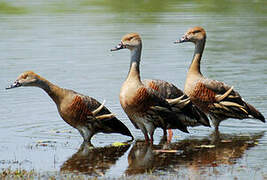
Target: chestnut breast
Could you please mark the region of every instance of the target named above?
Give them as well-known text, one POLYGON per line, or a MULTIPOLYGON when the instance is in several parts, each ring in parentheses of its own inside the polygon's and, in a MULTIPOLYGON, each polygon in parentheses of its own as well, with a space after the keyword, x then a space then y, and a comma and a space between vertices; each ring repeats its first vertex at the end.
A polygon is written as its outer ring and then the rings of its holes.
POLYGON ((152 103, 149 99, 149 95, 147 89, 142 85, 138 85, 135 83, 125 82, 122 86, 120 93, 120 101, 121 105, 127 114, 134 112, 137 113, 146 111, 152 104, 152 103))
POLYGON ((64 98, 65 99, 61 102, 59 108, 58 106, 58 110, 61 116, 64 120, 66 122, 73 127, 77 127, 77 126, 85 124, 88 115, 92 114, 92 113, 89 108, 89 104, 86 102, 82 96, 75 94, 77 95, 70 95, 64 98))
POLYGON ((190 74, 187 74, 185 85, 184 90, 185 94, 190 97, 194 92, 195 90, 195 88, 197 84, 201 79, 197 76, 199 75, 190 74))

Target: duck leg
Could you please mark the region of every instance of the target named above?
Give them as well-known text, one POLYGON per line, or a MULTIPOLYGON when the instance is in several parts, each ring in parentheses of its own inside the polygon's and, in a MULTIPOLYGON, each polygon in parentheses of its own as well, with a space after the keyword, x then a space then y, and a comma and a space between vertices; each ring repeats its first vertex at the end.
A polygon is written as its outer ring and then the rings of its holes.
POLYGON ((171 142, 173 136, 173 132, 172 129, 168 129, 168 132, 169 136, 167 138, 167 144, 171 142))
POLYGON ((153 145, 153 140, 154 142, 153 136, 153 134, 150 139, 150 144, 153 145))
POLYGON ((165 129, 163 129, 163 137, 167 137, 167 130, 165 129))
POLYGON ((150 138, 150 144, 153 145, 153 141, 154 141, 153 137, 154 133, 154 130, 149 132, 150 138))
POLYGON ((83 137, 84 141, 85 142, 89 144, 91 144, 91 139, 94 134, 92 131, 91 131, 86 127, 77 127, 78 130, 82 137, 83 137))
POLYGON ((144 134, 146 144, 148 144, 150 140, 148 134, 146 134, 148 133, 144 134))
POLYGON ((210 116, 210 118, 214 126, 216 132, 220 131, 219 130, 219 125, 221 121, 218 119, 215 118, 217 117, 210 116))
POLYGON ((153 139, 154 141, 153 137, 155 129, 154 124, 152 123, 147 123, 145 124, 145 128, 146 128, 148 132, 150 137, 150 142, 152 146, 153 144, 153 139))
POLYGON ((138 124, 139 130, 140 128, 145 138, 145 141, 148 145, 149 141, 149 138, 148 133, 146 129, 143 125, 138 124))
POLYGON ((215 125, 215 132, 219 132, 219 125, 215 125))

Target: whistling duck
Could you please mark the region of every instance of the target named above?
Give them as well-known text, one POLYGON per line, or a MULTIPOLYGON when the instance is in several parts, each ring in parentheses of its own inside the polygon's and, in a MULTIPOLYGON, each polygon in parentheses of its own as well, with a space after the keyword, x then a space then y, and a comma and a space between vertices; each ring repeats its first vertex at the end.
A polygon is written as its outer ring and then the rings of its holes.
POLYGON ((263 122, 265 122, 265 119, 263 115, 251 105, 244 101, 244 100, 239 94, 239 93, 233 90, 233 86, 229 86, 222 82, 205 78, 202 74, 200 70, 200 63, 206 40, 206 33, 204 29, 200 27, 195 27, 188 30, 185 34, 181 39, 176 41, 175 43, 192 42, 195 44, 195 49, 193 59, 189 68, 186 79, 184 92, 189 96, 193 103, 197 105, 201 110, 209 115, 217 131, 220 123, 228 118, 235 118, 239 119, 252 118, 258 119, 263 122))
POLYGON ((56 104, 59 113, 63 120, 71 126, 77 129, 83 138, 86 143, 91 144, 91 137, 95 134, 100 132, 107 133, 119 133, 128 136, 133 137, 127 127, 112 114, 103 104, 101 104, 96 100, 91 97, 83 95, 71 90, 61 88, 53 84, 44 78, 38 75, 31 71, 27 71, 22 73, 12 85, 6 89, 16 88, 22 86, 33 86, 41 88, 49 95, 56 104))
POLYGON ((173 111, 171 105, 178 104, 182 106, 186 106, 184 104, 188 103, 189 99, 181 100, 183 98, 181 97, 174 99, 168 100, 163 97, 160 93, 152 88, 145 86, 142 82, 140 78, 139 65, 140 63, 142 44, 140 36, 136 33, 131 33, 126 35, 122 38, 121 43, 110 51, 114 51, 127 48, 131 51, 131 60, 129 72, 127 78, 123 84, 120 91, 120 102, 122 107, 129 118, 133 124, 136 128, 141 130, 144 135, 146 143, 149 141, 148 133, 149 135, 151 144, 153 144, 153 136, 155 128, 160 127, 166 132, 166 129, 180 129, 181 131, 188 132, 185 123, 184 125, 180 116, 176 115, 175 111, 173 111))

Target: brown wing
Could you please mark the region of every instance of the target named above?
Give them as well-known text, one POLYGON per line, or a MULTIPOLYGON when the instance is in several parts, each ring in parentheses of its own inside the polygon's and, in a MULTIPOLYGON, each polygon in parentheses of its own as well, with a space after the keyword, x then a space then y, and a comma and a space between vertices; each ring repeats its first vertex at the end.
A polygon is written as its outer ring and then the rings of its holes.
POLYGON ((156 111, 162 118, 163 119, 172 126, 177 128, 184 132, 188 132, 187 128, 186 127, 177 117, 175 113, 176 112, 173 112, 171 107, 169 103, 160 95, 160 93, 155 90, 151 88, 150 88, 143 87, 138 90, 138 94, 142 94, 142 95, 146 102, 145 104, 147 104, 149 109, 153 111, 156 111), (151 107, 155 107, 156 106, 160 108, 157 108, 162 110, 156 110, 154 109, 152 110, 151 107))
POLYGON ((135 102, 136 106, 139 106, 139 109, 142 110, 146 110, 151 106, 159 106, 163 107, 167 109, 169 109, 169 111, 171 111, 171 107, 167 101, 156 91, 154 89, 145 87, 142 87, 138 89, 136 95, 132 101, 135 102))
POLYGON ((215 117, 219 119, 234 118, 242 119, 251 117, 251 116, 264 122, 265 120, 262 114, 258 111, 251 105, 245 102, 238 92, 231 90, 231 87, 222 82, 221 82, 214 80, 207 79, 203 79, 203 80, 198 82, 195 89, 195 93, 193 95, 193 99, 197 99, 197 102, 203 105, 207 105, 208 109, 209 107, 209 112, 211 112, 215 117), (228 94, 223 98, 219 98, 217 97, 221 97, 226 94, 228 94), (230 94, 226 92, 231 91, 230 94))
MULTIPOLYGON (((87 106, 87 107, 90 111, 94 111, 95 110, 100 106, 101 106, 101 103, 99 102, 95 99, 91 97, 87 96, 82 96, 82 99, 85 106, 87 106)), ((110 114, 111 112, 104 106, 99 112, 97 115, 99 115, 110 114)))
POLYGON ((172 84, 162 80, 157 80, 145 79, 143 82, 143 85, 144 83, 145 87, 149 87, 159 92, 161 96, 162 96, 167 99, 173 99, 181 96, 184 95, 183 91, 182 91, 172 84))
POLYGON ((224 93, 231 88, 231 87, 222 82, 218 81, 205 78, 206 79, 203 79, 199 82, 202 82, 203 85, 210 90, 211 90, 215 93, 218 94, 222 94, 224 93))
MULTIPOLYGON (((202 125, 206 126, 210 126, 209 120, 207 116, 191 102, 190 102, 183 106, 181 107, 177 106, 174 108, 178 110, 177 111, 176 116, 183 121, 183 123, 189 126, 194 126, 202 124, 202 125)), ((162 97, 168 99, 174 99, 179 97, 184 96, 181 100, 184 100, 188 98, 183 92, 174 85, 165 81, 161 80, 153 80, 147 79, 143 81, 143 82, 146 87, 149 87, 159 92, 162 97)))
POLYGON ((116 133, 120 133, 128 136, 133 137, 128 128, 119 120, 115 117, 114 116, 100 119, 96 119, 96 116, 106 115, 107 114, 111 114, 111 113, 104 105, 103 107, 94 117, 92 113, 95 110, 102 104, 97 101, 97 100, 91 97, 82 95, 81 94, 77 94, 74 98, 73 102, 70 106, 69 110, 74 112, 76 121, 81 124, 92 123, 92 121, 97 121, 98 127, 102 133, 103 132, 112 133, 112 132, 116 133))
MULTIPOLYGON (((202 101, 212 102, 214 103, 219 100, 215 98, 223 95, 228 92, 227 91, 231 89, 231 87, 222 82, 214 80, 207 79, 203 79, 201 82, 200 80, 195 89, 195 90, 198 89, 197 93, 195 96, 199 97, 202 101)), ((228 101, 240 104, 241 106, 245 105, 245 103, 239 93, 233 90, 231 90, 231 91, 226 97, 219 101, 228 101)))

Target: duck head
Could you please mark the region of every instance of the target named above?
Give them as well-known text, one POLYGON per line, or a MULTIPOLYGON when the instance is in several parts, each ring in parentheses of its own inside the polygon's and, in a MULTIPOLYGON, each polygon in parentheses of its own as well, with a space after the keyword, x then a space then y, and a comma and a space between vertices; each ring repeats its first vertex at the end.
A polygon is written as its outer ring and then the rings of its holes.
POLYGON ((196 44, 198 42, 200 42, 206 39, 206 34, 205 30, 201 27, 196 27, 189 29, 184 35, 183 37, 178 40, 173 43, 175 43, 192 42, 196 44))
POLYGON ((38 75, 31 71, 26 71, 19 75, 19 76, 15 82, 5 89, 10 89, 23 86, 38 86, 38 82, 40 78, 39 75, 38 75))
POLYGON ((111 49, 111 51, 116 51, 118 50, 128 48, 126 49, 132 50, 136 48, 140 48, 142 45, 141 38, 139 34, 137 33, 129 33, 131 34, 127 34, 124 36, 123 37, 121 41, 115 48, 111 49))

